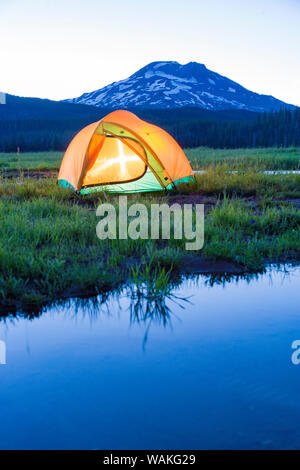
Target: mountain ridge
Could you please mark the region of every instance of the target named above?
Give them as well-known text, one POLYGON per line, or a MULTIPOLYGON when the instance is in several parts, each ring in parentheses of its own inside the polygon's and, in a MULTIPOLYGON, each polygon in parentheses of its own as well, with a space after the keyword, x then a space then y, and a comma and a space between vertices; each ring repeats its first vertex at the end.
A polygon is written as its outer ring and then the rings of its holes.
POLYGON ((110 84, 97 90, 83 94, 79 97, 63 100, 65 102, 90 105, 98 107, 105 107, 114 109, 121 108, 168 109, 186 107, 196 107, 208 110, 214 110, 237 109, 258 112, 277 110, 281 108, 288 108, 295 109, 294 105, 288 104, 269 95, 258 94, 247 89, 230 79, 208 69, 202 63, 192 62, 182 65, 175 61, 155 61, 143 67, 127 78, 110 84))

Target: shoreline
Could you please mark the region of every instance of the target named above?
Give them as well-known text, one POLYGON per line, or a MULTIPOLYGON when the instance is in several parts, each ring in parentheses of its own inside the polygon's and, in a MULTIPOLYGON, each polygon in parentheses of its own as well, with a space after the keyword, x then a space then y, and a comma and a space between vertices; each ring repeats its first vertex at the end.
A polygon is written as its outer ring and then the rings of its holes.
MULTIPOLYGON (((226 260, 210 260, 200 256, 198 260, 188 254, 184 259, 182 268, 171 273, 167 283, 171 284, 178 285, 186 278, 197 276, 203 276, 207 277, 211 284, 242 279, 250 279, 265 273, 267 269, 272 268, 276 271, 282 268, 286 271, 295 267, 300 266, 300 254, 298 259, 273 262, 265 262, 264 267, 258 270, 247 270, 242 266, 226 260)), ((6 318, 27 317, 33 318, 42 315, 45 309, 76 299, 84 301, 95 298, 99 296, 105 296, 120 292, 123 288, 136 285, 130 275, 129 269, 123 271, 124 277, 117 284, 110 286, 107 285, 103 290, 95 291, 94 287, 88 289, 76 286, 71 287, 66 291, 53 298, 45 299, 39 303, 30 303, 23 305, 17 303, 5 305, 0 305, 0 322, 6 318)), ((162 294, 158 291, 151 299, 161 301, 164 297, 168 298, 168 294, 162 294)), ((128 260, 130 265, 134 266, 134 260, 128 260)), ((141 282, 147 284, 147 280, 141 279, 141 282)), ((147 300, 147 294, 143 297, 147 300)))
POLYGON ((128 203, 144 203, 148 211, 151 204, 205 204, 204 246, 199 252, 191 252, 184 249, 184 240, 174 239, 172 224, 170 241, 150 239, 124 240, 99 240, 96 235, 96 226, 99 221, 95 212, 99 204, 109 202, 114 206, 118 206, 118 195, 96 193, 81 197, 73 191, 57 187, 56 170, 42 170, 16 171, 8 179, 3 171, 0 190, 0 222, 2 228, 0 238, 0 311, 15 310, 37 311, 50 302, 80 296, 92 296, 119 288, 135 279, 137 286, 146 281, 152 287, 155 283, 155 295, 163 295, 165 286, 176 277, 203 274, 212 279, 226 279, 236 276, 250 276, 261 272, 271 265, 300 264, 300 175, 292 174, 282 177, 278 175, 263 175, 250 169, 245 174, 226 173, 226 167, 212 168, 204 177, 198 175, 192 184, 180 186, 176 191, 128 195, 128 203))

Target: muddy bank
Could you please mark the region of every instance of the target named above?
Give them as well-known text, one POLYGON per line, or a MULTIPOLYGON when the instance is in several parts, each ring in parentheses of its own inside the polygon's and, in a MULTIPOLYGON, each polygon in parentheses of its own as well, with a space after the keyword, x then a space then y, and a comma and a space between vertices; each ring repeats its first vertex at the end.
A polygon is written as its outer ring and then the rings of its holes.
POLYGON ((228 275, 241 275, 258 273, 274 264, 278 266, 283 265, 293 265, 295 266, 300 265, 300 254, 291 256, 281 260, 274 260, 266 259, 264 262, 264 266, 261 270, 251 271, 244 266, 224 259, 214 260, 207 258, 200 254, 196 256, 191 254, 187 254, 183 256, 183 263, 180 272, 182 274, 194 274, 215 275, 215 274, 226 277, 228 275))
POLYGON ((241 265, 225 260, 211 260, 201 255, 196 256, 191 254, 188 254, 183 256, 183 264, 181 270, 182 274, 222 274, 243 274, 246 272, 245 268, 241 265))

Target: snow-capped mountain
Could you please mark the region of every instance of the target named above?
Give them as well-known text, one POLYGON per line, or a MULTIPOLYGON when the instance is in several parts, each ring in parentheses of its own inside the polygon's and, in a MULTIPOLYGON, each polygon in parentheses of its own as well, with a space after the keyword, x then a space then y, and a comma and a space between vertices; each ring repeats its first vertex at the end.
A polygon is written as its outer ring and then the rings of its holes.
POLYGON ((99 90, 84 94, 77 98, 65 100, 69 102, 111 108, 160 108, 197 107, 209 110, 234 109, 241 109, 260 112, 293 106, 285 103, 269 95, 261 95, 248 90, 237 83, 206 68, 204 64, 193 62, 182 65, 174 61, 167 62, 153 62, 144 67, 126 79, 111 84, 99 90))

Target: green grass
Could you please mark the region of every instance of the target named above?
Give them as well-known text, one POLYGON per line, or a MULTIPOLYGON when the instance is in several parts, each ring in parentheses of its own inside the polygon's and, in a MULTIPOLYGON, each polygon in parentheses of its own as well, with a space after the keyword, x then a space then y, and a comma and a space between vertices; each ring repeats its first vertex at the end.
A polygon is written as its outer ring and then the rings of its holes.
MULTIPOLYGON (((96 236, 96 223, 95 209, 100 202, 118 203, 118 195, 89 194, 83 197, 70 190, 57 187, 57 179, 52 177, 37 179, 24 175, 22 170, 37 170, 58 169, 63 155, 59 151, 21 154, 0 154, 0 308, 27 309, 37 308, 49 302, 79 294, 91 295, 112 290, 132 280, 135 286, 134 295, 146 294, 156 304, 156 299, 169 293, 169 284, 173 274, 186 269, 187 253, 184 248, 185 240, 110 240, 100 241, 96 236), (17 170, 18 178, 5 178, 8 170, 17 170)), ((300 197, 300 175, 266 175, 260 170, 284 170, 299 169, 300 149, 260 149, 218 150, 199 148, 186 151, 195 169, 206 169, 205 174, 196 175, 195 182, 188 185, 181 185, 178 192, 136 195, 128 196, 129 201, 144 202, 150 209, 150 204, 158 199, 173 202, 187 195, 197 198, 213 197, 215 205, 205 216, 205 242, 202 250, 193 254, 193 259, 201 261, 203 256, 213 260, 226 260, 237 264, 247 271, 261 270, 269 262, 300 261, 300 211, 289 202, 300 197)))
MULTIPOLYGON (((278 148, 244 149, 215 149, 200 147, 193 149, 185 149, 185 153, 191 162, 193 169, 203 169, 224 163, 232 170, 236 170, 250 168, 264 170, 295 170, 300 169, 300 148, 278 148)), ((0 170, 32 170, 37 169, 44 170, 57 169, 58 171, 63 156, 63 152, 30 152, 17 154, 0 153, 0 170)))
POLYGON ((215 149, 200 147, 193 149, 186 149, 185 152, 192 165, 193 169, 204 169, 213 167, 221 164, 225 164, 232 170, 236 170, 252 168, 258 170, 300 170, 300 148, 277 148, 233 149, 215 149))
MULTIPOLYGON (((185 267, 185 257, 184 240, 99 240, 96 236, 96 225, 98 221, 94 209, 104 197, 98 194, 83 198, 68 189, 57 188, 56 178, 35 180, 31 178, 3 180, 0 186, 0 306, 10 308, 28 308, 77 294, 95 294, 116 288, 130 279, 134 279, 138 290, 146 283, 149 294, 155 296, 160 290, 168 292, 167 283, 172 272, 176 272, 185 267)), ((195 258, 205 255, 211 259, 228 260, 238 264, 247 270, 257 270, 263 268, 267 262, 276 262, 300 259, 300 213, 291 204, 266 204, 264 199, 255 208, 236 198, 229 199, 222 191, 222 198, 205 217, 205 244, 200 253, 194 253, 195 258)), ((130 200, 143 202, 148 205, 162 195, 133 195, 130 200)), ((116 204, 118 197, 108 195, 108 201, 116 204)), ((204 185, 197 180, 198 190, 204 185)), ((253 174, 251 182, 256 183, 253 174)), ((283 190, 286 183, 281 183, 283 190)))
MULTIPOLYGON (((230 172, 230 167, 226 164, 218 164, 218 165, 207 167, 205 174, 195 174, 195 183, 187 184, 181 184, 179 187, 180 192, 185 194, 198 193, 222 197, 225 192, 228 196, 245 197, 250 196, 254 196, 262 200, 280 200, 300 198, 300 174, 294 174, 283 175, 279 174, 269 175, 261 172, 254 168, 250 168, 246 171, 241 171, 237 173, 230 172)), ((11 180, 0 173, 0 195, 12 196, 16 199, 21 200, 29 198, 44 197, 54 197, 58 200, 63 201, 69 201, 93 205, 99 201, 104 200, 104 196, 100 193, 92 193, 83 197, 78 195, 72 191, 64 191, 58 187, 56 178, 43 178, 39 180, 25 176, 11 180)), ((147 194, 146 198, 151 197, 147 194)))
POLYGON ((63 152, 31 152, 27 153, 0 153, 0 171, 11 170, 31 170, 35 169, 38 170, 42 170, 59 169, 61 161, 63 156, 63 152))
POLYGON ((225 193, 229 196, 244 197, 253 196, 262 200, 280 200, 300 198, 300 174, 265 174, 259 171, 254 168, 250 168, 246 171, 242 171, 234 173, 230 172, 230 166, 223 164, 207 167, 205 174, 195 174, 195 183, 186 185, 184 184, 180 185, 180 190, 188 194, 193 193, 202 193, 220 196, 225 193))
POLYGON ((226 200, 221 204, 217 204, 206 217, 206 243, 203 250, 206 255, 212 258, 226 259, 241 264, 251 270, 261 268, 265 262, 276 262, 297 254, 300 255, 300 212, 291 206, 265 207, 254 211, 238 200, 226 200))

